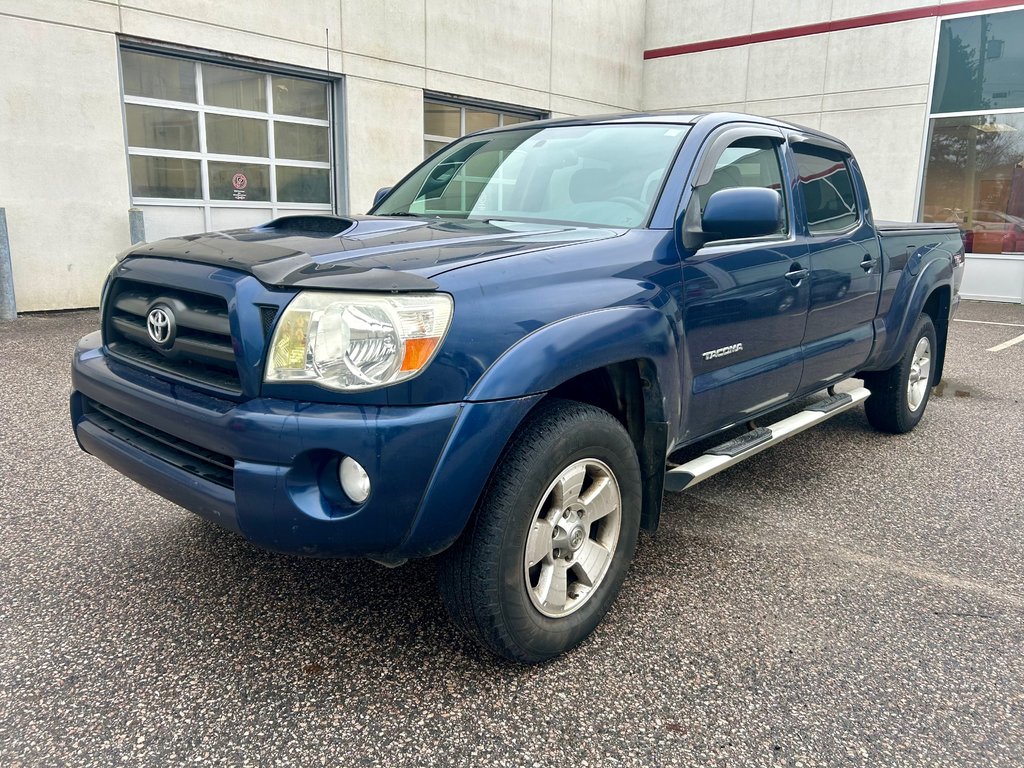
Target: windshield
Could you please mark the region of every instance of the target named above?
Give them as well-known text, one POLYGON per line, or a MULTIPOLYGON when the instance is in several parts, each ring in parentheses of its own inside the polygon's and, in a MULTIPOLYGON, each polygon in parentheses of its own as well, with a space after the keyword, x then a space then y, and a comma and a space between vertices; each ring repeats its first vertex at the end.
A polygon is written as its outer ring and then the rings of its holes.
POLYGON ((439 152, 392 192, 372 213, 376 215, 410 215, 484 219, 519 219, 617 227, 637 227, 646 222, 688 126, 661 124, 616 124, 583 126, 530 127, 464 138, 439 152))

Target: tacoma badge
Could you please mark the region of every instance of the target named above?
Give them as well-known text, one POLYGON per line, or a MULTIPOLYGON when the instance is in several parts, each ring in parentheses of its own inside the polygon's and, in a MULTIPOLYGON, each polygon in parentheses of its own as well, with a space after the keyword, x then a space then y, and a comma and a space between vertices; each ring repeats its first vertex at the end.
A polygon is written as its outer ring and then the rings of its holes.
POLYGON ((706 360, 711 360, 717 358, 726 356, 743 350, 743 346, 741 342, 735 344, 702 353, 702 357, 706 360))

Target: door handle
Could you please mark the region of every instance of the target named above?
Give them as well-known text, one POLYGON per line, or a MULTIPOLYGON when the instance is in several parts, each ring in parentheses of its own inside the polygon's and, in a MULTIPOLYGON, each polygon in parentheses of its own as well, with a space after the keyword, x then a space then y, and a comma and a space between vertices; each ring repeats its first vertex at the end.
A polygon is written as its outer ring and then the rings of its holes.
POLYGON ((869 254, 865 254, 863 259, 860 264, 862 268, 865 272, 870 272, 874 267, 877 263, 878 260, 877 257, 873 257, 869 254))
POLYGON ((794 264, 786 274, 785 277, 789 280, 796 286, 811 273, 808 269, 800 267, 799 264, 794 264))

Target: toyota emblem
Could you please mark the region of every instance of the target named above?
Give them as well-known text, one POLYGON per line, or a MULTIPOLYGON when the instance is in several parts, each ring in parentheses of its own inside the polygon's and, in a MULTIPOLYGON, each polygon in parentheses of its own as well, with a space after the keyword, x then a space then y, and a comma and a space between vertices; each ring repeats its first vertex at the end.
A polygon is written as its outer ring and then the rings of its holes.
POLYGON ((173 315, 169 307, 163 306, 156 306, 149 311, 147 318, 147 330, 150 337, 158 346, 169 346, 173 341, 176 329, 173 315))

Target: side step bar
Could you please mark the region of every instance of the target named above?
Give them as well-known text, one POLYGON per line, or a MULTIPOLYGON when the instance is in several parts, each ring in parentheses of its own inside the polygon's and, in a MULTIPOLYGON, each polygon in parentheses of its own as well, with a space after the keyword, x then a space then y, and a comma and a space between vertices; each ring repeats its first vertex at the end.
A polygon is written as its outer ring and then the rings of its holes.
POLYGON ((667 471, 665 481, 665 490, 675 492, 682 491, 790 437, 827 420, 851 408, 867 399, 871 393, 867 388, 861 387, 848 392, 835 394, 814 403, 802 411, 769 426, 755 429, 710 450, 693 460, 667 471))

